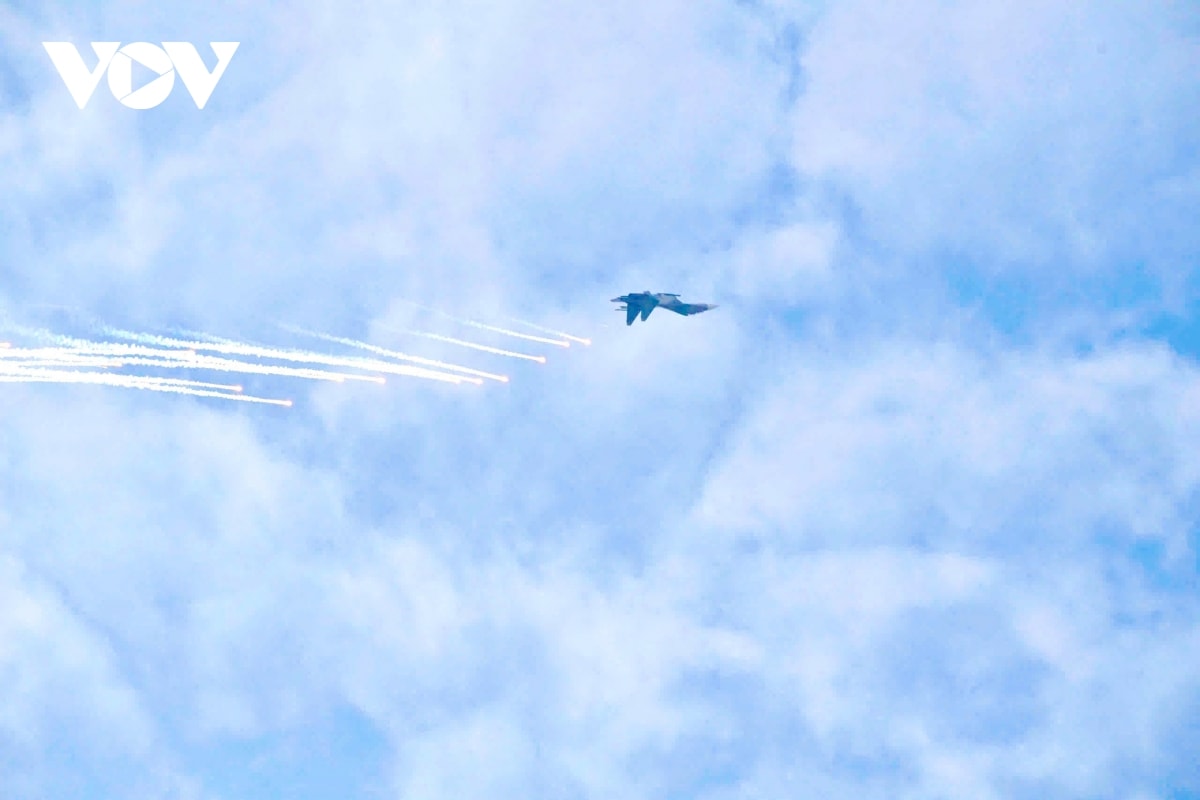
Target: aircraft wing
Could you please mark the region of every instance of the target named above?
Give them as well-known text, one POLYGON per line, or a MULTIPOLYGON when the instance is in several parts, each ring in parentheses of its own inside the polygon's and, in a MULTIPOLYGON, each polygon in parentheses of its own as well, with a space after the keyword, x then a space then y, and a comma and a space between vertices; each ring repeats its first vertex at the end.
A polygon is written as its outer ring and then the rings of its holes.
POLYGON ((680 303, 672 306, 666 306, 671 310, 681 315, 687 316, 700 313, 716 307, 714 304, 698 304, 680 303))
POLYGON ((646 321, 656 306, 648 304, 643 306, 641 310, 641 317, 642 321, 646 321))
POLYGON ((638 308, 633 305, 626 305, 626 322, 627 326, 632 325, 638 314, 638 308))

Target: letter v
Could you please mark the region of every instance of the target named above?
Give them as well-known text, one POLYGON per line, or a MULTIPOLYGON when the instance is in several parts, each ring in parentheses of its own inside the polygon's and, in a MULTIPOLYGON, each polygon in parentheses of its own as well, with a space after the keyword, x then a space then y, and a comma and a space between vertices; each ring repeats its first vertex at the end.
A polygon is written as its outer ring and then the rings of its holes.
POLYGON ((209 73, 194 46, 186 42, 162 42, 163 48, 171 59, 176 71, 194 100, 198 109, 203 109, 230 62, 240 43, 236 42, 211 42, 210 46, 218 60, 213 71, 209 73))
POLYGON ((92 42, 91 46, 98 59, 98 64, 93 71, 89 71, 75 46, 68 42, 43 42, 43 45, 74 100, 80 109, 85 108, 103 75, 120 46, 120 42, 92 42))

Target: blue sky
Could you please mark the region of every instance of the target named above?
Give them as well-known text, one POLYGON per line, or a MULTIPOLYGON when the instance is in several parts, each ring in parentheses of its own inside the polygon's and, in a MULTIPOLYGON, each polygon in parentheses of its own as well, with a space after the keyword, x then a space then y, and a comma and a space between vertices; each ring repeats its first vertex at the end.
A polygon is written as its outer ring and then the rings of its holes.
POLYGON ((76 319, 295 344, 281 321, 509 373, 511 384, 456 388, 397 378, 384 387, 256 381, 255 390, 296 399, 287 410, 96 387, 4 385, 0 399, 0 796, 219 799, 473 797, 1177 798, 1200 795, 1200 541, 1200 345, 1194 303, 1200 236, 1200 11, 1185 2, 691 2, 363 3, 15 3, 0 8, 0 315, 29 324, 76 319), (75 107, 40 44, 47 40, 241 42, 209 105, 199 112, 181 88, 153 111, 130 112, 100 89, 85 111, 75 107), (417 313, 408 300, 500 325, 512 315, 593 339, 591 347, 546 348, 417 313), (626 329, 607 300, 645 288, 721 305, 698 318, 664 313, 626 329), (394 334, 407 325, 547 356, 542 366, 394 334))

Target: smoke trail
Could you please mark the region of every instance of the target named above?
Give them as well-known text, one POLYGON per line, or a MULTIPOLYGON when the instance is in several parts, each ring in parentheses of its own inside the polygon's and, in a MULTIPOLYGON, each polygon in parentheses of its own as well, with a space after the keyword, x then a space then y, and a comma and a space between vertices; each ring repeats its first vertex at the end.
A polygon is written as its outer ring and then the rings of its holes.
POLYGON ((546 363, 546 357, 522 353, 489 346, 432 333, 422 331, 398 329, 382 325, 378 326, 392 332, 422 337, 469 348, 484 352, 510 357, 534 361, 540 363, 546 363))
POLYGON ((0 375, 20 377, 42 377, 58 380, 68 377, 80 375, 109 376, 119 379, 170 386, 187 387, 241 393, 244 388, 239 385, 223 384, 186 379, 149 376, 140 376, 118 375, 106 372, 80 372, 72 370, 51 369, 41 366, 33 366, 0 364, 0 375))
POLYGON ((136 346, 81 343, 78 347, 0 350, 0 364, 8 362, 51 364, 55 366, 102 367, 149 366, 170 369, 187 369, 298 378, 342 383, 351 380, 385 384, 385 379, 380 376, 333 372, 324 370, 257 364, 214 356, 200 356, 193 350, 169 350, 136 346), (133 352, 155 353, 156 357, 92 355, 93 351, 109 350, 120 353, 133 352))
POLYGON ((68 366, 119 367, 123 362, 118 358, 107 356, 83 354, 76 354, 71 351, 55 349, 48 349, 33 351, 17 349, 2 349, 0 353, 0 365, 22 365, 53 364, 59 366, 68 366))
POLYGON ((509 321, 524 325, 532 329, 562 337, 588 346, 592 343, 590 339, 575 336, 570 334, 545 327, 519 318, 507 317, 509 321))
POLYGON ((187 356, 174 356, 165 351, 153 351, 164 355, 152 357, 121 355, 110 355, 79 348, 11 348, 0 351, 0 363, 14 363, 39 362, 64 364, 71 363, 82 365, 122 366, 128 364, 134 364, 151 366, 176 367, 186 362, 187 356))
POLYGON ((215 356, 206 356, 198 355, 181 363, 184 367, 223 372, 230 372, 305 379, 342 383, 349 381, 359 381, 383 384, 387 381, 380 376, 337 372, 308 368, 292 367, 249 363, 215 356))
POLYGON ((137 376, 122 376, 104 373, 43 370, 29 374, 11 373, 0 373, 0 383, 35 383, 92 384, 177 394, 199 397, 207 397, 244 402, 292 407, 292 401, 252 396, 243 394, 219 392, 197 387, 172 383, 165 383, 137 376))
POLYGON ((298 334, 310 336, 333 343, 337 343, 365 350, 376 354, 395 359, 408 361, 442 369, 457 371, 467 375, 471 375, 507 383, 508 377, 471 368, 431 359, 411 355, 391 350, 357 340, 310 331, 285 325, 284 328, 298 334))
POLYGON ((187 364, 189 352, 176 356, 163 351, 153 351, 164 355, 152 357, 121 355, 106 355, 81 347, 79 348, 13 348, 0 350, 0 364, 43 365, 110 368, 120 368, 131 365, 160 367, 170 369, 177 369, 187 364))
POLYGON ((460 324, 517 338, 566 348, 570 346, 570 342, 560 339, 551 339, 544 337, 527 334, 455 316, 443 311, 414 302, 402 300, 402 302, 448 319, 460 324))
POLYGON ((97 358, 102 356, 89 354, 70 348, 59 347, 15 348, 8 347, 0 349, 0 359, 13 361, 25 358, 33 359, 38 358, 64 357, 68 356, 77 357, 97 358))
MULTIPOLYGON (((232 340, 211 337, 215 346, 238 348, 249 348, 262 357, 339 366, 391 374, 425 378, 450 383, 470 383, 481 385, 482 379, 462 374, 455 374, 434 369, 397 364, 376 359, 351 356, 335 356, 305 351, 287 350, 242 344, 232 340)), ((438 366, 443 363, 397 353, 406 360, 438 366)), ((353 340, 345 340, 314 333, 310 335, 342 343, 348 343, 353 340)), ((469 368, 447 365, 447 368, 473 372, 469 368)))
POLYGON ((499 327, 465 319, 458 320, 462 324, 480 329, 494 332, 509 336, 526 340, 568 348, 570 347, 570 343, 561 339, 554 339, 522 333, 499 327))
POLYGON ((105 327, 105 332, 109 335, 164 347, 186 348, 216 352, 233 355, 240 355, 311 364, 321 364, 346 368, 423 378, 451 383, 469 382, 479 384, 483 382, 478 379, 420 368, 394 364, 372 359, 328 356, 322 354, 287 350, 242 344, 227 340, 209 342, 181 340, 149 334, 142 334, 105 327))
MULTIPOLYGON (((176 356, 181 351, 176 348, 166 349, 134 345, 90 341, 55 333, 45 330, 9 324, 7 326, 10 330, 57 347, 83 353, 138 355, 176 356)), ((186 352, 182 355, 190 354, 186 352)))

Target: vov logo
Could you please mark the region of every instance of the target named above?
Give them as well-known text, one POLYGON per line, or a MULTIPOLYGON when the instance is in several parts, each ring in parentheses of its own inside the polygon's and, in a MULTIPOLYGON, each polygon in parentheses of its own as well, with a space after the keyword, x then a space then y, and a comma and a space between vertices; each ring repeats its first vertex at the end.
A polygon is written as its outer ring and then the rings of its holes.
POLYGON ((163 42, 161 47, 145 42, 133 42, 123 46, 118 42, 92 42, 91 46, 98 60, 97 66, 90 71, 74 44, 67 42, 42 42, 44 47, 78 107, 84 109, 94 93, 102 76, 106 73, 109 87, 114 97, 125 106, 133 109, 144 110, 156 107, 171 94, 177 73, 199 109, 203 109, 221 78, 240 43, 236 42, 214 42, 209 45, 217 57, 216 67, 209 73, 194 45, 184 42, 163 42), (158 76, 138 88, 133 89, 133 68, 135 62, 158 76))

